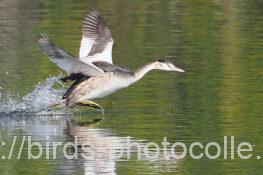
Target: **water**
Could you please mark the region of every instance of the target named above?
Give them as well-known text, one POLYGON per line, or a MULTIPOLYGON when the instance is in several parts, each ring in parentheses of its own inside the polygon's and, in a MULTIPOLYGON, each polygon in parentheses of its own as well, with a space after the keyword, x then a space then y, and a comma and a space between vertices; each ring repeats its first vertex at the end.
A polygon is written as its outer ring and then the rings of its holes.
MULTIPOLYGON (((6 156, 0 160, 0 174, 195 174, 262 174, 262 161, 257 159, 257 155, 263 156, 262 120, 263 88, 263 61, 263 2, 258 0, 224 1, 182 1, 178 0, 158 1, 118 1, 114 0, 104 1, 77 1, 3 0, 0 4, 0 116, 0 141, 7 144, 0 146, 0 155, 6 156), (153 71, 133 86, 102 99, 96 100, 105 110, 104 116, 100 111, 82 108, 74 110, 53 107, 68 86, 60 84, 58 79, 63 72, 50 62, 41 52, 36 43, 36 35, 44 32, 61 47, 77 56, 81 34, 81 21, 86 10, 95 8, 101 11, 111 29, 115 43, 113 49, 114 63, 128 67, 134 70, 147 62, 161 58, 168 58, 175 61, 178 66, 186 70, 184 74, 153 71), (252 158, 245 161, 239 158, 224 160, 223 153, 218 159, 210 160, 206 157, 194 161, 189 154, 182 160, 165 159, 160 155, 156 160, 149 160, 144 157, 140 161, 136 157, 138 150, 132 150, 131 160, 125 159, 127 152, 120 158, 107 159, 110 149, 113 155, 118 155, 120 149, 125 147, 127 137, 131 137, 131 143, 140 143, 144 145, 151 141, 160 144, 165 136, 170 143, 182 141, 187 145, 196 141, 206 144, 213 141, 223 145, 223 136, 235 136, 235 143, 245 141, 255 145, 252 158), (66 143, 78 139, 78 145, 89 145, 78 151, 78 155, 92 151, 96 156, 69 160, 64 158, 60 146, 56 159, 45 159, 45 154, 36 160, 28 159, 27 146, 22 149, 20 160, 16 159, 21 144, 29 135, 34 142, 46 143, 47 141, 66 143), (18 137, 11 160, 7 160, 14 136, 18 137), (97 119, 103 119, 98 123, 93 123, 97 119)), ((53 149, 49 146, 43 146, 46 151, 52 156, 53 149)), ((211 154, 216 154, 215 150, 211 149, 211 154)), ((32 152, 37 153, 36 147, 32 152)), ((74 152, 69 148, 68 152, 74 152)))

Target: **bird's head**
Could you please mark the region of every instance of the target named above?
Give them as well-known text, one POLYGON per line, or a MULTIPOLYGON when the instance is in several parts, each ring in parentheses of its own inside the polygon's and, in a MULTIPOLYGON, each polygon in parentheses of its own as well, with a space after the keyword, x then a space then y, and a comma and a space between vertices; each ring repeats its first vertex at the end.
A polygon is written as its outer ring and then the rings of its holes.
POLYGON ((176 66, 175 65, 173 62, 166 60, 157 60, 155 63, 156 70, 157 69, 168 71, 174 71, 181 72, 185 72, 184 70, 179 68, 176 66))

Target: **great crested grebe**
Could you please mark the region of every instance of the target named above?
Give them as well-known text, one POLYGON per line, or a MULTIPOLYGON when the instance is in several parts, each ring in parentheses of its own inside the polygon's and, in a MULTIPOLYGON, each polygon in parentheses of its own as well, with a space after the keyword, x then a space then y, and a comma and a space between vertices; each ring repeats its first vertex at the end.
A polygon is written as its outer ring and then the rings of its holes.
POLYGON ((50 60, 70 75, 61 79, 63 82, 74 81, 74 82, 65 93, 62 98, 66 100, 66 107, 74 107, 78 105, 83 106, 88 106, 100 109, 102 108, 100 106, 91 100, 99 98, 109 95, 116 91, 127 87, 139 80, 148 72, 155 69, 170 71, 185 72, 185 71, 177 67, 170 61, 162 60, 158 60, 145 65, 134 72, 126 68, 115 65, 113 65, 112 58, 112 48, 114 40, 113 39, 110 31, 101 15, 98 11, 91 11, 85 15, 82 27, 82 37, 78 59, 69 53, 58 47, 52 42, 48 38, 45 34, 40 35, 39 38, 38 43, 42 51, 49 56, 50 60))

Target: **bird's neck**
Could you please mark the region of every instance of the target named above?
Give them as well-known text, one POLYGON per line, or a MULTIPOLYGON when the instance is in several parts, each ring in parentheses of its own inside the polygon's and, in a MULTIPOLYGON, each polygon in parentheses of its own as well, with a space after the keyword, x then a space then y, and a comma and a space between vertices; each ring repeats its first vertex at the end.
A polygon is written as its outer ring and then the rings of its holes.
POLYGON ((143 77, 144 77, 145 74, 154 69, 156 69, 155 62, 153 62, 148 64, 147 64, 141 67, 136 71, 135 70, 135 75, 134 73, 135 77, 134 82, 138 81, 139 80, 143 77))

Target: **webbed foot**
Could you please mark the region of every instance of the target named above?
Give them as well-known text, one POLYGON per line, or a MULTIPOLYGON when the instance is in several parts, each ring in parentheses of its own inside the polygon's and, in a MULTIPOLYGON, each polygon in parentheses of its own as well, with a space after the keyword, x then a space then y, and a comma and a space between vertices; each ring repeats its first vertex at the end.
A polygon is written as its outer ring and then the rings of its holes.
POLYGON ((82 101, 75 104, 78 106, 86 106, 91 107, 97 109, 103 110, 103 108, 99 105, 96 103, 92 101, 86 100, 88 101, 82 101))

